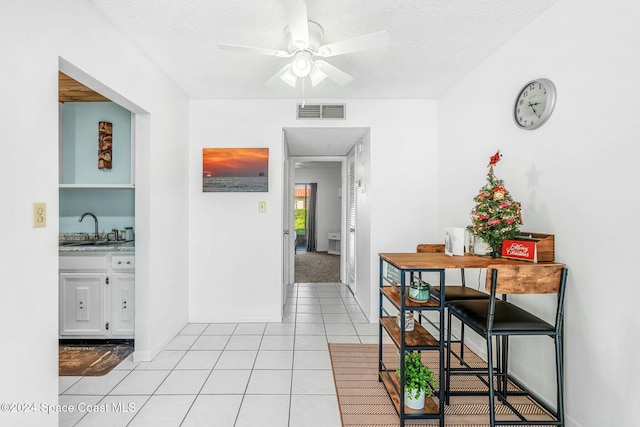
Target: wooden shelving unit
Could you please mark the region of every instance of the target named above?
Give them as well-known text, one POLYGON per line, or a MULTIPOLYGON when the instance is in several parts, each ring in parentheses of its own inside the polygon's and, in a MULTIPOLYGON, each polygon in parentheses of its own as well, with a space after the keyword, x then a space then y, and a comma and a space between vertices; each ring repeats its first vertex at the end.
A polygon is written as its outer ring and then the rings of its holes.
POLYGON ((400 418, 400 425, 404 426, 406 420, 415 419, 438 419, 440 427, 444 427, 444 328, 439 328, 439 337, 435 337, 425 328, 418 321, 424 311, 434 311, 439 314, 440 324, 444 324, 444 299, 437 301, 433 299, 423 302, 416 302, 408 298, 409 280, 412 275, 422 272, 433 272, 440 273, 440 287, 444 286, 444 269, 409 266, 404 262, 394 262, 393 256, 380 257, 379 297, 380 295, 379 313, 379 379, 384 385, 400 418), (385 365, 383 358, 383 339, 384 333, 388 335, 399 351, 399 366, 403 366, 404 362, 405 352, 418 351, 437 351, 439 355, 439 389, 434 396, 425 398, 425 407, 420 410, 411 409, 404 404, 404 385, 395 374, 395 370, 385 365), (405 330, 405 317, 407 312, 416 313, 413 330, 409 331, 405 330), (398 311, 400 319, 389 313, 385 307, 386 300, 398 311))

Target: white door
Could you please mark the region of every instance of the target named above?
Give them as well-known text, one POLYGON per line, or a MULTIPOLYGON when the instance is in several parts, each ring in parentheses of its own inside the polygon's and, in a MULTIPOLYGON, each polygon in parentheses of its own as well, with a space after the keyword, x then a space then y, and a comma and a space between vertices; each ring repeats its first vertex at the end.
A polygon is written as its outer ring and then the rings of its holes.
POLYGON ((283 185, 282 192, 283 198, 282 221, 283 237, 282 254, 283 260, 282 283, 282 307, 286 303, 286 299, 288 286, 292 284, 294 279, 294 243, 295 236, 293 208, 294 198, 294 193, 293 174, 294 170, 293 163, 290 159, 288 153, 288 148, 286 142, 283 142, 284 146, 283 151, 283 185))
POLYGON ((352 150, 347 159, 347 203, 346 226, 347 224, 345 249, 346 255, 346 283, 354 294, 356 293, 355 266, 356 226, 356 192, 356 184, 355 179, 356 173, 355 150, 352 150))

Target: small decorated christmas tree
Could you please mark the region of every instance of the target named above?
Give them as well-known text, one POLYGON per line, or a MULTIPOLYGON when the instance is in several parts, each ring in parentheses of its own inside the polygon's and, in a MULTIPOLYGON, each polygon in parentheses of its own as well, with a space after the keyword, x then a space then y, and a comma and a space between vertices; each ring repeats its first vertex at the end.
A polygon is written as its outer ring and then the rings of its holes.
POLYGON ((499 253, 503 240, 515 237, 519 232, 519 227, 521 223, 520 204, 512 199, 503 182, 494 175, 493 168, 500 160, 501 156, 498 150, 490 159, 487 182, 474 198, 476 205, 471 214, 472 224, 466 228, 473 234, 483 239, 492 249, 493 253, 499 253))

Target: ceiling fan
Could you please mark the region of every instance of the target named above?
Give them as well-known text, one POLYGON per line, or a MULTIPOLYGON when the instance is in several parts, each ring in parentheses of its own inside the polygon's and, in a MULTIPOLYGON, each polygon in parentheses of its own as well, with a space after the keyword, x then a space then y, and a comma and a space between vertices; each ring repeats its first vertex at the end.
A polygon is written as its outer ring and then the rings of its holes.
POLYGON ((321 45, 324 30, 318 23, 308 20, 306 4, 303 0, 285 0, 287 15, 287 25, 284 30, 288 50, 280 50, 224 44, 217 44, 221 50, 259 54, 293 59, 265 83, 270 86, 280 79, 294 88, 299 77, 303 83, 307 76, 314 87, 326 78, 340 85, 346 84, 353 80, 352 76, 323 60, 318 58, 327 58, 387 46, 389 42, 389 35, 385 30, 356 37, 333 43, 321 45))

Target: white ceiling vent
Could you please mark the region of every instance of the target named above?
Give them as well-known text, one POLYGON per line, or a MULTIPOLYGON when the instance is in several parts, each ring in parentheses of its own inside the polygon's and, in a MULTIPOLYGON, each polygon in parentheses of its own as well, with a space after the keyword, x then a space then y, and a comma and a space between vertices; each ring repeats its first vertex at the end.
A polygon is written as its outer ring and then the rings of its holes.
POLYGON ((316 104, 312 105, 306 104, 303 107, 302 104, 297 104, 297 119, 345 119, 346 104, 316 104))

